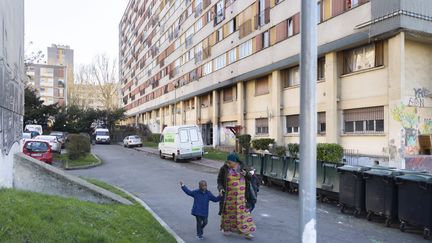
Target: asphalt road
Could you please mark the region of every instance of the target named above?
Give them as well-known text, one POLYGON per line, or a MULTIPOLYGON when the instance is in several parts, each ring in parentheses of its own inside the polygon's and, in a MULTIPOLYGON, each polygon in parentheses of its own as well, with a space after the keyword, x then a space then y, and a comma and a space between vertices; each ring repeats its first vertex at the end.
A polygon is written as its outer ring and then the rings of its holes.
MULTIPOLYGON (((102 166, 84 170, 69 171, 71 174, 94 178, 122 187, 137 196, 144 201, 182 238, 187 242, 197 242, 195 228, 195 218, 190 215, 192 204, 192 198, 184 194, 179 185, 179 180, 183 180, 189 188, 196 188, 199 180, 203 179, 207 180, 210 190, 216 195, 216 182, 217 170, 189 163, 175 163, 170 160, 162 160, 155 156, 116 145, 95 145, 92 150, 105 162, 102 166)), ((363 218, 358 218, 340 213, 337 205, 326 203, 317 203, 317 216, 318 242, 401 242, 426 242, 419 233, 404 233, 400 232, 397 225, 387 229, 382 222, 369 222, 363 218)), ((253 213, 257 228, 255 242, 298 242, 299 201, 297 195, 292 195, 275 188, 270 188, 262 186, 258 198, 258 202, 253 213)), ((224 235, 218 231, 220 218, 217 214, 218 204, 213 202, 210 207, 209 223, 204 232, 205 242, 248 242, 248 240, 235 235, 224 235)))

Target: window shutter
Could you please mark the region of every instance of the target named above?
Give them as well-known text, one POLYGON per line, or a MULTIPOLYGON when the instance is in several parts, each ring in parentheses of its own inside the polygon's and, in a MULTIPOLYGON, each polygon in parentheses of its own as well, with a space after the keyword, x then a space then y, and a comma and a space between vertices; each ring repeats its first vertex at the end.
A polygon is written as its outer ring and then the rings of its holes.
POLYGON ((255 85, 255 95, 259 95, 266 94, 269 92, 268 85, 268 76, 267 76, 260 78, 256 80, 255 85))
POLYGON ((290 115, 286 117, 287 121, 287 127, 299 127, 299 115, 290 115))
POLYGON ((380 66, 384 65, 384 59, 383 42, 381 41, 379 41, 375 43, 375 66, 380 66))
POLYGON ((344 110, 343 114, 344 118, 344 121, 352 121, 373 120, 383 120, 384 118, 384 108, 385 107, 382 106, 378 107, 373 107, 356 109, 344 110))
POLYGON ((263 35, 262 33, 260 34, 255 37, 255 41, 256 51, 257 52, 261 50, 262 50, 263 44, 263 35))
POLYGON ((331 3, 332 9, 332 11, 331 16, 333 17, 338 15, 344 12, 345 10, 346 0, 332 0, 332 5, 331 3))
POLYGON ((300 33, 300 13, 298 13, 294 15, 293 18, 293 33, 294 35, 300 33))
POLYGON ((270 21, 270 0, 265 0, 265 24, 269 23, 270 21))
POLYGON ((217 29, 216 31, 212 33, 212 34, 209 38, 209 42, 210 46, 214 46, 216 43, 217 33, 217 29))
POLYGON ((270 38, 270 45, 274 45, 276 42, 276 28, 274 27, 272 27, 269 32, 270 38))
POLYGON ((319 112, 318 115, 318 123, 325 123, 326 121, 326 113, 324 112, 319 112))
POLYGON ((286 39, 287 37, 287 21, 284 21, 276 25, 276 43, 286 39))

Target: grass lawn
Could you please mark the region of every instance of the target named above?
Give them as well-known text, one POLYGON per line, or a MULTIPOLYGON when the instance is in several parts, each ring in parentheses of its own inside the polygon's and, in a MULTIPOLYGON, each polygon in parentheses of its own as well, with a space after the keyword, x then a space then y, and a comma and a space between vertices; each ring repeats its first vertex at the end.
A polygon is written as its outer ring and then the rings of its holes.
POLYGON ((144 147, 157 148, 158 148, 158 143, 157 143, 150 141, 144 141, 143 144, 144 147))
POLYGON ((70 168, 84 166, 89 166, 95 164, 99 162, 97 158, 92 154, 88 154, 84 157, 77 160, 71 160, 69 159, 67 154, 63 154, 59 155, 56 154, 54 158, 54 159, 58 161, 62 161, 65 165, 66 168, 70 168))
POLYGON ((95 185, 105 189, 114 193, 128 200, 133 203, 137 203, 134 199, 122 191, 116 188, 109 184, 99 180, 90 178, 82 177, 81 178, 95 185))
POLYGON ((2 205, 0 209, 0 242, 7 242, 175 242, 174 238, 144 209, 139 205, 100 204, 80 201, 76 199, 67 199, 55 196, 51 196, 30 192, 19 191, 10 189, 0 189, 0 201, 2 205))
MULTIPOLYGON (((212 160, 222 161, 226 161, 226 159, 229 153, 217 150, 210 148, 205 148, 204 158, 212 160)), ((240 159, 243 161, 245 161, 245 159, 244 155, 240 154, 238 154, 240 159)))

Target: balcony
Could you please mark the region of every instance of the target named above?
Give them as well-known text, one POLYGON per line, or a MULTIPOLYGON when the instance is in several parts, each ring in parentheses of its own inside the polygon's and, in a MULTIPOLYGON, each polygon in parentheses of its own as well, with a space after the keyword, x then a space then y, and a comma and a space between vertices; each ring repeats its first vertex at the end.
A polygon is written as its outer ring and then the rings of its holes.
POLYGON ((193 45, 193 35, 192 35, 188 37, 187 37, 185 41, 185 45, 187 49, 188 48, 193 45))

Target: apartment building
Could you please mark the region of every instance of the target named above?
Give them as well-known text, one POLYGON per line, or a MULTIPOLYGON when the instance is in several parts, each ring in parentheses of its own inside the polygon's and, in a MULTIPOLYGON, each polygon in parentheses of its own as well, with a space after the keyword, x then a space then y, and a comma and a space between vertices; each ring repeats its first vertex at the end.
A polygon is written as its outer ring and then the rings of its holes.
MULTIPOLYGON (((256 138, 272 137, 280 145, 299 142, 300 83, 299 66, 300 38, 300 0, 130 0, 119 26, 119 46, 122 105, 127 111, 128 118, 125 122, 130 124, 141 123, 148 124, 153 132, 160 132, 164 126, 177 124, 198 124, 201 128, 205 144, 216 146, 233 146, 236 141, 232 131, 237 129, 256 138)), ((432 133, 432 2, 427 0, 410 1, 404 0, 317 0, 318 50, 319 54, 317 76, 318 142, 338 143, 358 154, 387 161, 393 166, 405 167, 404 158, 419 153, 418 135, 432 133)))
POLYGON ((44 105, 51 105, 57 103, 60 105, 65 105, 66 96, 65 95, 67 75, 67 70, 65 66, 54 65, 40 64, 31 64, 27 69, 27 75, 29 78, 29 83, 34 89, 44 103, 44 105))
MULTIPOLYGON (((74 84, 74 50, 69 47, 71 46, 66 45, 62 45, 52 44, 51 47, 47 47, 47 64, 52 65, 66 66, 67 79, 65 79, 66 85, 68 87, 72 87, 74 84)), ((67 95, 66 96, 66 102, 70 96, 71 98, 71 90, 66 90, 67 95)))

